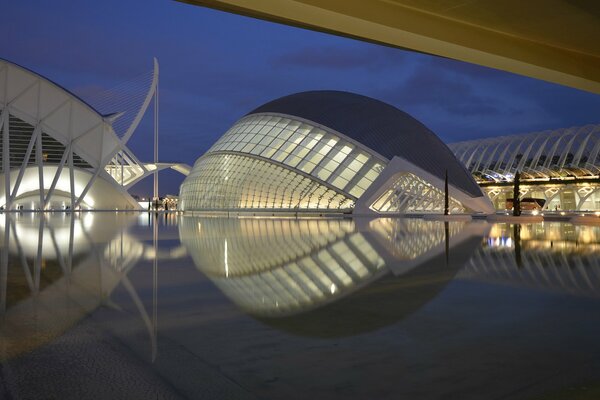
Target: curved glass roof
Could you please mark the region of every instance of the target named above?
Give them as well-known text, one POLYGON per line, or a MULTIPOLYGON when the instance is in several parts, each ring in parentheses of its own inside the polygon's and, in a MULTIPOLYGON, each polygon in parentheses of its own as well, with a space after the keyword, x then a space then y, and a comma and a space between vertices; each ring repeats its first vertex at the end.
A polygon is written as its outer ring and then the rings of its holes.
POLYGON ((447 169, 450 183, 476 198, 483 195, 470 174, 441 140, 430 130, 420 122, 406 113, 391 105, 372 98, 348 92, 336 91, 307 91, 286 96, 266 103, 247 114, 274 113, 299 117, 327 127, 343 134, 366 146, 389 159, 396 155, 431 173, 443 180, 447 169))

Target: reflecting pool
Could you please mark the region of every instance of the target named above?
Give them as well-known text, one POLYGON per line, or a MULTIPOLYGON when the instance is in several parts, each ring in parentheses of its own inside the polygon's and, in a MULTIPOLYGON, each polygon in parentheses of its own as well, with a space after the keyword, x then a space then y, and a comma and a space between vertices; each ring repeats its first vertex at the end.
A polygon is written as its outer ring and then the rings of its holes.
POLYGON ((0 399, 161 398, 376 399, 523 399, 600 398, 600 227, 550 222, 517 225, 479 221, 442 222, 412 218, 220 218, 166 214, 90 212, 73 215, 66 213, 0 213, 0 399))

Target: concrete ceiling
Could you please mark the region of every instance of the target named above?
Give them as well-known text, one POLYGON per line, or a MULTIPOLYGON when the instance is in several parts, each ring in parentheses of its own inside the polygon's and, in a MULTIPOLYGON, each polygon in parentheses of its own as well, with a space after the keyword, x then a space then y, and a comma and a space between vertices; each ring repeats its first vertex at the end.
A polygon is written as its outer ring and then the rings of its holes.
POLYGON ((600 94, 600 1, 591 0, 344 0, 179 0, 192 4, 301 27, 441 56, 499 69, 600 94))

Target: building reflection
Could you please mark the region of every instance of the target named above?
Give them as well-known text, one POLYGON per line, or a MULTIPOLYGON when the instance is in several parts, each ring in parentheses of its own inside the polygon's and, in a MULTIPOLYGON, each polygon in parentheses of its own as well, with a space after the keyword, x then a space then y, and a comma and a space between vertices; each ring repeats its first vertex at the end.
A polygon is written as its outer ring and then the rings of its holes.
MULTIPOLYGON (((159 246, 157 217, 150 214, 101 213, 65 213, 0 213, 0 359, 11 358, 49 342, 66 331, 102 305, 118 311, 110 296, 120 286, 133 305, 136 318, 149 339, 151 359, 156 358, 158 266, 160 261, 191 257, 196 268, 206 276, 240 309, 267 325, 293 334, 317 337, 336 337, 360 334, 396 323, 431 301, 456 277, 493 283, 528 286, 577 295, 596 296, 600 293, 600 227, 584 226, 550 222, 519 225, 476 222, 448 222, 395 218, 364 219, 360 218, 214 218, 187 216, 162 221, 164 229, 178 226, 164 237, 168 245, 159 246), (129 277, 140 262, 152 265, 152 275, 141 274, 152 287, 143 298, 138 292, 143 284, 129 277)), ((162 320, 173 324, 174 315, 163 315, 162 320)), ((201 278, 192 267, 189 279, 201 278)))
POLYGON ((511 285, 542 289, 582 296, 600 297, 600 226, 577 225, 555 222, 518 225, 508 224, 495 224, 485 239, 482 247, 475 252, 473 257, 459 274, 461 278, 478 280, 511 285))
POLYGON ((337 219, 205 218, 186 216, 180 220, 180 238, 199 269, 210 278, 221 291, 243 310, 271 325, 300 334, 323 336, 351 335, 381 327, 400 319, 431 299, 450 281, 458 270, 470 257, 488 228, 486 224, 458 222, 447 223, 417 219, 337 219))
POLYGON ((158 252, 156 247, 143 242, 128 232, 130 226, 139 218, 139 214, 115 213, 22 213, 0 213, 0 359, 7 359, 31 350, 49 341, 63 333, 101 305, 112 306, 110 296, 117 286, 122 285, 134 303, 149 333, 154 355, 156 319, 152 312, 147 311, 128 275, 139 261, 186 256, 182 247, 158 252))

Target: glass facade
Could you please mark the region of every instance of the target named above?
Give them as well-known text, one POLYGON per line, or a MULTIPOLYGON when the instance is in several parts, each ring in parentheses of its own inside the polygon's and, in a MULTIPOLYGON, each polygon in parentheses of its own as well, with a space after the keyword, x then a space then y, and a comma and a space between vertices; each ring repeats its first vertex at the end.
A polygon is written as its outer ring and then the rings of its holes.
POLYGON ((192 172, 181 187, 180 196, 183 210, 217 210, 240 209, 286 210, 310 209, 315 210, 351 210, 354 206, 353 199, 318 182, 294 171, 261 159, 237 154, 216 154, 212 153, 199 159, 192 172))
MULTIPOLYGON (((436 188, 424 180, 411 173, 402 173, 388 190, 383 193, 371 206, 373 210, 383 213, 403 213, 426 212, 434 212, 438 213, 444 211, 444 192, 436 188)), ((465 211, 464 206, 456 200, 450 197, 449 202, 449 211, 455 213, 461 213, 465 211)))
MULTIPOLYGON (((356 126, 348 124, 343 128, 354 136, 299 117, 265 111, 246 115, 234 124, 196 163, 180 188, 180 207, 186 211, 222 211, 233 212, 246 210, 269 211, 328 211, 354 213, 356 206, 360 213, 414 213, 443 211, 443 192, 416 175, 405 173, 373 204, 365 195, 373 183, 390 164, 388 159, 356 139, 357 131, 363 132, 360 137, 379 134, 373 121, 368 120, 356 126)), ((466 208, 454 198, 451 202, 451 211, 459 213, 466 208)), ((411 150, 428 159, 428 148, 422 146, 411 150)), ((472 198, 470 192, 462 191, 456 194, 460 201, 469 203, 469 209, 473 209, 470 202, 461 197, 463 193, 472 198)), ((402 164, 394 164, 392 174, 407 171, 402 164)), ((492 211, 491 205, 474 204, 478 211, 492 211)), ((460 167, 466 175, 482 197, 481 191, 466 171, 460 167)), ((397 135, 404 136, 403 126, 399 126, 397 135)), ((413 166, 422 165, 425 161, 415 164, 399 156, 413 166)), ((438 157, 433 162, 438 163, 448 161, 438 157)), ((378 148, 386 147, 383 141, 378 148)), ((458 164, 452 156, 452 163, 458 164)))
POLYGON ((387 161, 376 156, 350 142, 320 128, 288 118, 260 114, 246 117, 240 120, 216 142, 209 152, 223 151, 247 153, 270 159, 299 170, 323 181, 357 198, 360 197, 383 169, 387 161))

